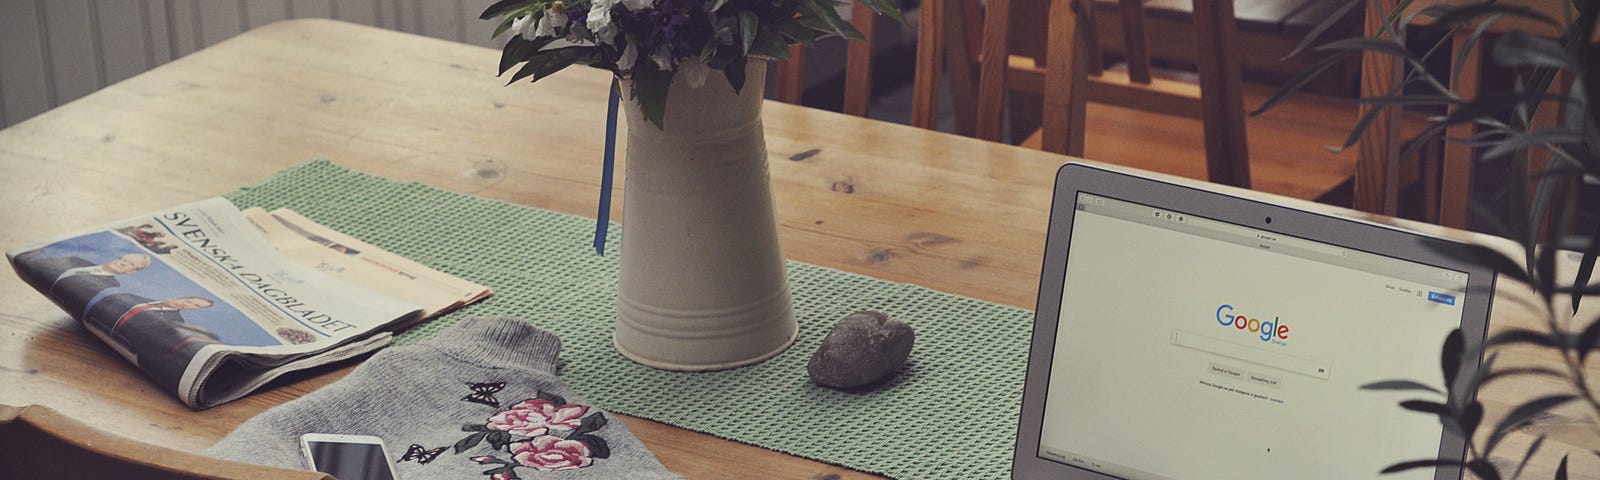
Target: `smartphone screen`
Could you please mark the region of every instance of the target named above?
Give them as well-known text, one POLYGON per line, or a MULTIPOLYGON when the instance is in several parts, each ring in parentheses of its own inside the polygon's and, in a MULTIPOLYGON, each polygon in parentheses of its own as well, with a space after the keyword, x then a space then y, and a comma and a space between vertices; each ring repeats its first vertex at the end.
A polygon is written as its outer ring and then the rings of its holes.
POLYGON ((370 443, 350 443, 307 440, 305 444, 315 470, 333 475, 341 480, 394 480, 390 467, 380 444, 370 443))

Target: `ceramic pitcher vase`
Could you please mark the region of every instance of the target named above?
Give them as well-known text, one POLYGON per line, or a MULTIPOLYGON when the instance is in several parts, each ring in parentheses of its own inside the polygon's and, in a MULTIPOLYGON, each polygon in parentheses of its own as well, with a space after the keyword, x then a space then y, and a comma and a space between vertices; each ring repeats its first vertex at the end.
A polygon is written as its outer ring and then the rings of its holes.
POLYGON ((631 94, 631 81, 622 81, 622 102, 628 126, 618 312, 614 336, 615 347, 626 357, 653 368, 687 371, 721 370, 761 362, 784 351, 793 341, 797 331, 776 226, 761 116, 766 61, 749 61, 743 89, 737 95, 722 73, 713 70, 701 87, 691 88, 680 71, 670 86, 663 129, 646 121, 631 94))

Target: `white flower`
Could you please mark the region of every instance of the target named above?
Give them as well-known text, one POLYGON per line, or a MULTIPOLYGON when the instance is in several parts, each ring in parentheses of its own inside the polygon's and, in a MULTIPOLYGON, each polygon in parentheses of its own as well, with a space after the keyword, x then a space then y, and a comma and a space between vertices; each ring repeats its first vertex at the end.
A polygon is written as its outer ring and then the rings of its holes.
POLYGON ((617 66, 619 70, 631 70, 637 61, 638 55, 637 47, 635 42, 629 42, 621 54, 617 61, 617 66))
POLYGON ((568 22, 567 14, 563 11, 557 11, 553 9, 546 9, 544 15, 539 21, 535 32, 535 36, 544 37, 553 37, 557 35, 557 28, 563 28, 568 22))
POLYGON ((620 0, 621 4, 630 11, 637 11, 649 8, 653 6, 655 0, 620 0))
POLYGON ((651 60, 664 72, 669 72, 674 70, 673 59, 672 55, 669 49, 666 45, 660 45, 650 56, 651 60))
POLYGON ((510 27, 510 31, 514 33, 519 34, 525 39, 531 40, 533 37, 529 29, 530 25, 532 23, 532 14, 518 17, 514 20, 510 27))
POLYGON ((614 38, 618 31, 618 27, 612 21, 610 11, 613 6, 617 4, 619 0, 595 0, 588 12, 586 23, 587 28, 592 32, 599 43, 614 44, 614 38))
POLYGON ((711 71, 709 66, 697 58, 691 58, 679 63, 679 66, 689 86, 693 89, 697 89, 703 85, 711 71))

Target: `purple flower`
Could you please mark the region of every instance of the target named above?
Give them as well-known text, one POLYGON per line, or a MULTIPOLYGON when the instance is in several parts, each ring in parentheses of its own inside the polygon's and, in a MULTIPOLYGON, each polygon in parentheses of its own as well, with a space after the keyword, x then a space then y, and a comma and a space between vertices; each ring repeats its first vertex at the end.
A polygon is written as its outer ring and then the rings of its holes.
POLYGON ((659 55, 663 53, 668 56, 669 65, 659 65, 666 69, 679 60, 698 56, 706 44, 713 41, 716 34, 715 19, 707 10, 707 4, 702 0, 655 0, 653 8, 631 11, 615 7, 611 14, 621 25, 621 31, 634 33, 627 39, 635 44, 635 48, 639 55, 659 55))

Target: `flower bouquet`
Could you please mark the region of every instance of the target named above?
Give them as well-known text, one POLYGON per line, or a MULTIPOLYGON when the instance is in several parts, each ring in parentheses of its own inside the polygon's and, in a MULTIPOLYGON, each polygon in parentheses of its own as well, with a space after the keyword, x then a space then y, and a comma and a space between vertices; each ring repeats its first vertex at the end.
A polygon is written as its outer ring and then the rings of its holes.
MULTIPOLYGON (((629 127, 622 241, 614 345, 622 355, 653 368, 688 371, 728 369, 761 362, 786 350, 797 334, 771 193, 761 113, 767 59, 786 59, 790 45, 807 45, 828 36, 861 38, 861 33, 841 18, 831 0, 503 0, 488 7, 483 19, 501 18, 496 36, 513 33, 498 63, 501 76, 515 68, 511 82, 531 77, 534 82, 577 63, 602 68, 614 73, 595 238, 597 253, 605 246, 617 105, 622 102, 629 127)), ((861 0, 868 8, 905 22, 892 0, 861 0)))
MULTIPOLYGON (((737 92, 743 88, 748 58, 786 59, 790 44, 810 45, 819 39, 834 36, 861 40, 862 34, 838 14, 833 0, 501 0, 486 8, 480 19, 503 18, 493 35, 515 34, 505 45, 499 65, 501 75, 521 63, 509 82, 531 77, 536 81, 577 63, 610 70, 620 79, 632 79, 632 93, 647 120, 658 127, 663 127, 667 93, 677 71, 690 86, 698 89, 713 71, 721 72, 737 92)), ((893 0, 859 0, 866 7, 904 23, 904 18, 893 0)))

